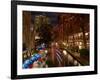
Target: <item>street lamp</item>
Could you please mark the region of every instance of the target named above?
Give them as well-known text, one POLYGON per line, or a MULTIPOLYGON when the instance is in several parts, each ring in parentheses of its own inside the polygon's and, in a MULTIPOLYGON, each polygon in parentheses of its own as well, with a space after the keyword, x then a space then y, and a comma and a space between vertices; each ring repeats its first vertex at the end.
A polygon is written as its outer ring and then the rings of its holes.
POLYGON ((45 50, 45 53, 48 53, 48 50, 45 50))
POLYGON ((67 54, 66 50, 63 50, 64 55, 68 55, 67 54))

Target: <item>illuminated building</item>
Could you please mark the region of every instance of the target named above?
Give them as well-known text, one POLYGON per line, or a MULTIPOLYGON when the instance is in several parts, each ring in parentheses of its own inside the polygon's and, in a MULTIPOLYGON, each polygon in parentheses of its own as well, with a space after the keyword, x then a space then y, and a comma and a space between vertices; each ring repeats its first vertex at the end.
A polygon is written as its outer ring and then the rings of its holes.
POLYGON ((80 49, 85 48, 89 48, 89 42, 90 44, 89 39, 90 38, 89 35, 90 37, 89 30, 89 15, 87 14, 61 14, 59 15, 58 16, 58 20, 59 18, 58 24, 57 24, 55 28, 54 26, 54 30, 53 30, 56 37, 55 36, 55 41, 59 42, 60 44, 64 42, 68 44, 67 45, 71 46, 75 47, 73 46, 78 46, 79 48, 80 49))

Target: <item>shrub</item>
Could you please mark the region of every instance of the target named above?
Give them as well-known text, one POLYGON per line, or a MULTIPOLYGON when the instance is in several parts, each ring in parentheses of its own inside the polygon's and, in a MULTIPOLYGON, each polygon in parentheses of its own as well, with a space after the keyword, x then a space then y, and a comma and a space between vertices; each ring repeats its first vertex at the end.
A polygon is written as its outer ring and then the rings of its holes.
POLYGON ((83 55, 89 56, 89 50, 87 49, 80 49, 79 52, 82 57, 82 55, 85 56, 83 55))

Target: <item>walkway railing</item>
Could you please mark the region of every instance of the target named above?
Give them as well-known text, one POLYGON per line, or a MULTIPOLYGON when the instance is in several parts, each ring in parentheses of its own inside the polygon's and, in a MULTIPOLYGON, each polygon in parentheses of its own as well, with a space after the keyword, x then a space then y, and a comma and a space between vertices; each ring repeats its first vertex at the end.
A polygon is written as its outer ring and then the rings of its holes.
POLYGON ((86 60, 81 57, 80 54, 81 53, 71 52, 73 51, 66 49, 62 49, 65 50, 66 50, 67 54, 65 56, 67 57, 64 59, 68 59, 67 60, 68 65, 72 65, 77 66, 75 65, 80 66, 82 65, 82 66, 86 65, 86 60), (76 56, 76 54, 79 54, 79 56, 76 56))
POLYGON ((66 49, 61 49, 61 52, 60 50, 56 50, 55 61, 57 62, 58 62, 58 67, 59 65, 63 67, 64 66, 78 66, 85 65, 84 62, 81 61, 80 57, 77 57, 73 54, 75 53, 73 53, 69 50, 66 49), (66 52, 66 56, 63 52, 63 50, 67 51, 66 52), (57 61, 56 61, 56 60, 57 60, 57 61))

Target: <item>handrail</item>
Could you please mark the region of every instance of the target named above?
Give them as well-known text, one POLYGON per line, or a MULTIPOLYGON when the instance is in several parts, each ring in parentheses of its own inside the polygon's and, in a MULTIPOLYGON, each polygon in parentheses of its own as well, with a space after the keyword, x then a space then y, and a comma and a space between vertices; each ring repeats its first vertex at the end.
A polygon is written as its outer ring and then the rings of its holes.
POLYGON ((80 60, 79 58, 74 56, 71 52, 72 51, 70 51, 66 49, 66 50, 73 58, 74 59, 82 65, 84 65, 80 60))
POLYGON ((82 65, 85 65, 84 62, 81 61, 81 58, 77 57, 74 55, 73 55, 71 51, 67 49, 63 49, 65 50, 78 62, 82 65))
MULTIPOLYGON (((83 65, 85 64, 82 64, 80 60, 77 58, 70 52, 68 51, 69 50, 63 49, 67 51, 69 55, 73 57, 74 58, 72 59, 77 61, 77 64, 83 65)), ((62 53, 61 50, 60 52, 62 53)), ((63 64, 61 61, 60 62, 63 64)), ((56 57, 57 57, 57 56, 56 55, 56 57)), ((74 64, 74 63, 73 62, 73 64, 74 64)))

